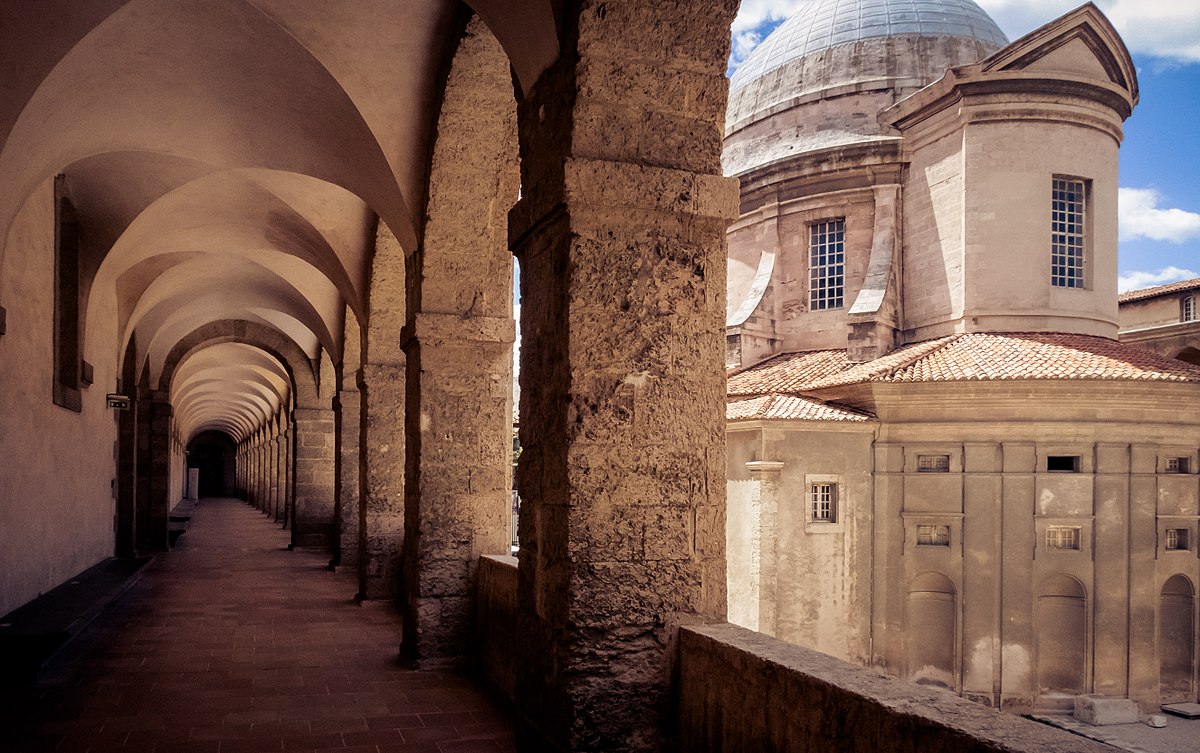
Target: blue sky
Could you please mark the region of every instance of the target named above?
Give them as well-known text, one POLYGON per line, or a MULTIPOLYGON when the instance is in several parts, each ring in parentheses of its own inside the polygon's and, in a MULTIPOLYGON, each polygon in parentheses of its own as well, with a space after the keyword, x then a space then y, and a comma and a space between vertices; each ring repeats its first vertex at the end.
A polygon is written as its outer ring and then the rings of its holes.
MULTIPOLYGON (((1096 4, 1109 16, 1130 49, 1138 69, 1141 101, 1127 124, 1120 160, 1120 289, 1133 289, 1200 276, 1200 137, 1200 0, 1096 0, 1096 4)), ((733 67, 743 60, 772 29, 810 0, 744 0, 733 28, 733 67)), ((1081 4, 1081 0, 977 0, 1012 41, 1081 4)))

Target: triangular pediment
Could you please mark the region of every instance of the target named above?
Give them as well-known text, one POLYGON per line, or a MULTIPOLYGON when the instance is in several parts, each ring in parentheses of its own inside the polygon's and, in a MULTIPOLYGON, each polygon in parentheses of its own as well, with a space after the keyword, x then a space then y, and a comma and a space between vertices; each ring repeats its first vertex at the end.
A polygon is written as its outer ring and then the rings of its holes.
POLYGON ((1019 39, 985 59, 980 65, 983 72, 1014 72, 1054 74, 1105 81, 1126 90, 1135 103, 1138 97, 1136 71, 1130 55, 1119 35, 1105 16, 1094 4, 1088 3, 1019 39))

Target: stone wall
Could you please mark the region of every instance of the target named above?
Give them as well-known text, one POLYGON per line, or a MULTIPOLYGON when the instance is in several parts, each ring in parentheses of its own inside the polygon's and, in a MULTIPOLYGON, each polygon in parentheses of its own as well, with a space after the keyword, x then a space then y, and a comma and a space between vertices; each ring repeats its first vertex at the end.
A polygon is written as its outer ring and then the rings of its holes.
POLYGON ((1011 753, 1102 753, 1112 748, 1029 720, 988 709, 947 693, 888 678, 811 650, 799 647, 729 624, 682 627, 679 640, 678 724, 680 749, 695 753, 754 750, 793 751, 887 751, 891 753, 982 753, 988 751, 1011 753))
POLYGON ((507 699, 515 700, 520 669, 517 652, 512 649, 517 641, 517 558, 509 556, 487 555, 479 558, 475 591, 475 645, 479 670, 487 680, 500 689, 507 699))

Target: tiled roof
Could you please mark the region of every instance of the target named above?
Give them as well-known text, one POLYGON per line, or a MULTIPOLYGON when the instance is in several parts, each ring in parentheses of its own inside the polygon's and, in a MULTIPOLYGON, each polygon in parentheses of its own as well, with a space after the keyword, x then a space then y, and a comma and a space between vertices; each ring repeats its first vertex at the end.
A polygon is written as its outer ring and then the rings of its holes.
POLYGON ((732 375, 728 379, 728 395, 760 395, 768 393, 788 393, 801 391, 814 380, 834 375, 847 369, 852 365, 847 359, 846 350, 823 350, 780 354, 732 375))
POLYGON ((1200 383, 1200 367, 1155 353, 1146 349, 1103 337, 1057 333, 974 333, 960 334, 904 346, 879 359, 855 365, 846 360, 845 351, 815 351, 780 355, 729 377, 729 398, 782 393, 803 394, 827 388, 869 382, 915 383, 922 382, 1025 380, 1072 380, 1147 381, 1200 383))
POLYGON ((1131 291, 1118 295, 1118 302, 1123 303, 1147 299, 1159 296, 1196 289, 1200 289, 1200 277, 1163 285, 1131 291))
POLYGON ((874 418, 870 414, 836 405, 822 403, 818 401, 790 395, 769 394, 738 400, 731 400, 727 405, 727 420, 778 419, 797 419, 801 420, 867 422, 874 418))
POLYGON ((1081 380, 1200 382, 1200 367, 1161 355, 1143 348, 1096 336, 1054 333, 979 333, 955 336, 951 341, 892 373, 880 381, 899 382, 925 382, 979 380, 1081 380))

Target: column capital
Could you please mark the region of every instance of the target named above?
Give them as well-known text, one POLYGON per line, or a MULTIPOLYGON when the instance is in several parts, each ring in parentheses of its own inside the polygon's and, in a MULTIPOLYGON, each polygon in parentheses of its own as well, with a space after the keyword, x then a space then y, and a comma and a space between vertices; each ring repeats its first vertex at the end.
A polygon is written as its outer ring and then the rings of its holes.
POLYGON ((785 463, 778 461, 748 461, 744 465, 750 473, 755 476, 775 476, 782 472, 785 463))

